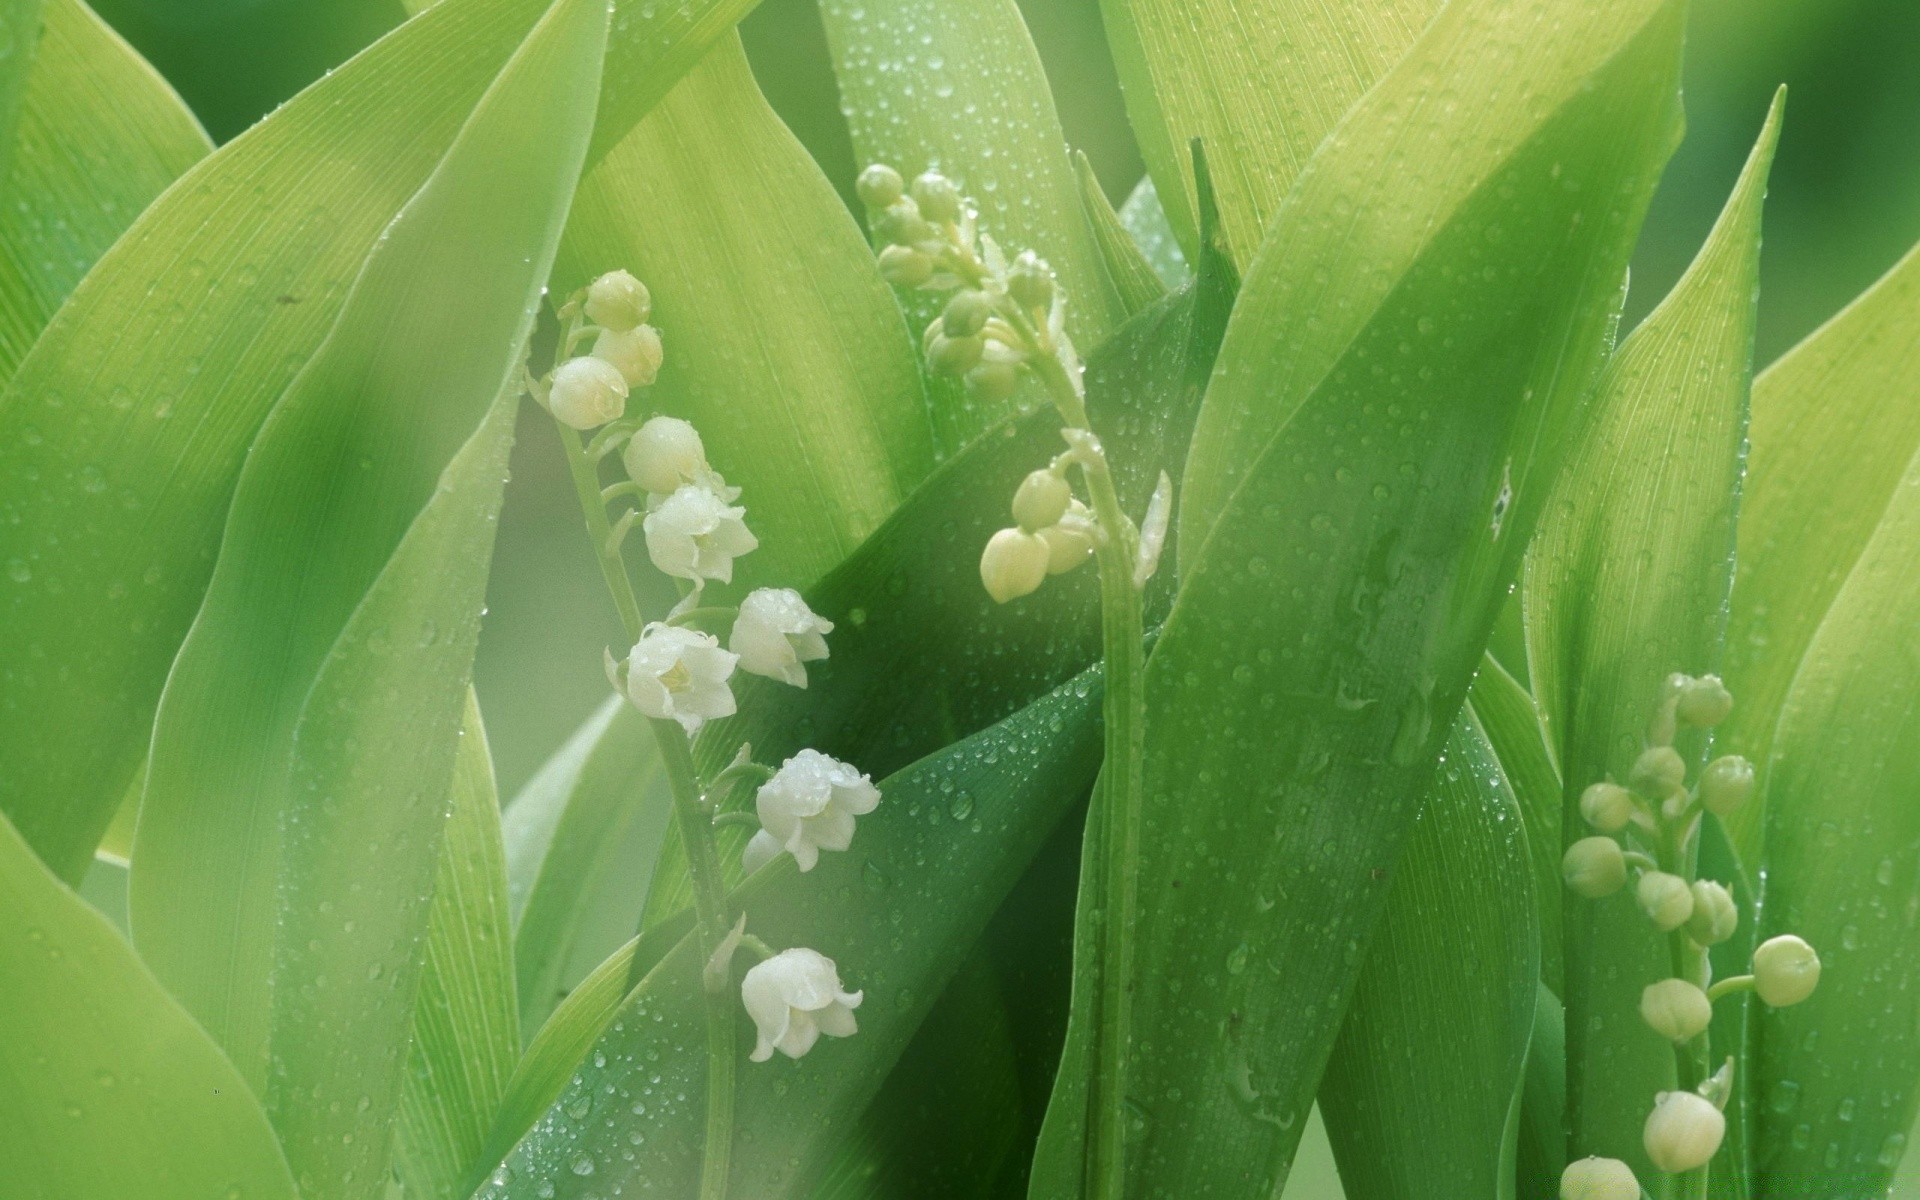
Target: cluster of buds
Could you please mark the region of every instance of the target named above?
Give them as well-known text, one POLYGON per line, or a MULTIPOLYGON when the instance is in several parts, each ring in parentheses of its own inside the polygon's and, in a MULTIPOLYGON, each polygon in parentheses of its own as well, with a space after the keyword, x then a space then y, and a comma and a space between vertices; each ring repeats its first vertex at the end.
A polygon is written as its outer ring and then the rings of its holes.
MULTIPOLYGON (((1802 938, 1784 934, 1762 943, 1752 955, 1752 973, 1713 983, 1705 950, 1734 936, 1739 922, 1738 906, 1726 885, 1693 876, 1699 830, 1706 813, 1725 818, 1750 800, 1756 784, 1753 764, 1736 754, 1715 758, 1689 787, 1686 761, 1672 744, 1682 728, 1709 730, 1730 716, 1734 700, 1717 676, 1692 677, 1677 673, 1666 678, 1642 750, 1630 768, 1625 786, 1606 780, 1586 787, 1579 800, 1580 815, 1595 832, 1571 844, 1562 861, 1563 876, 1571 891, 1590 900, 1620 892, 1635 873, 1634 899, 1650 925, 1676 942, 1675 962, 1697 964, 1692 976, 1661 979, 1644 988, 1639 1008, 1646 1026, 1679 1048, 1703 1045, 1717 998, 1749 989, 1774 1008, 1798 1003, 1812 994, 1821 972, 1818 956, 1802 938)), ((1725 1134, 1724 1108, 1732 1088, 1732 1060, 1695 1089, 1660 1093, 1646 1121, 1642 1139, 1649 1160, 1661 1171, 1679 1174, 1704 1166, 1718 1151, 1725 1134)), ((1637 1200, 1641 1192, 1630 1168, 1615 1159, 1589 1158, 1570 1165, 1562 1177, 1562 1200, 1637 1200)))
POLYGON ((627 271, 614 271, 599 277, 561 313, 563 319, 573 319, 582 311, 588 323, 574 321, 566 339, 564 359, 536 395, 559 421, 577 430, 590 430, 618 420, 624 413, 631 389, 652 385, 664 359, 660 332, 647 322, 651 314, 651 297, 645 286, 627 271), (589 353, 573 358, 573 352, 587 336, 594 339, 589 353))
POLYGON ((1036 591, 1048 576, 1072 571, 1090 559, 1102 534, 1089 508, 1073 494, 1065 473, 1070 457, 1063 454, 1047 467, 1032 471, 1017 488, 1010 506, 1016 525, 999 531, 989 539, 981 558, 981 577, 988 594, 1000 604, 1036 591))

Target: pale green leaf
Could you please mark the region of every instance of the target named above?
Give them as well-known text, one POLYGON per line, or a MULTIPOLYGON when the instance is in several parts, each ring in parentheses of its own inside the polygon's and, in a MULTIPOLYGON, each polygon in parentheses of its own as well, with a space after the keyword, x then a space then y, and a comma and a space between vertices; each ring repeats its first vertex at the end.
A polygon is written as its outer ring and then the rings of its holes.
POLYGON ((1521 685, 1490 655, 1484 656, 1469 697, 1518 801, 1533 870, 1534 896, 1541 929, 1541 977, 1548 987, 1558 989, 1562 984, 1562 925, 1563 885, 1560 865, 1562 850, 1562 783, 1552 747, 1547 743, 1538 706, 1521 685))
POLYGON ((296 1200, 296 1189, 259 1103, 226 1058, 152 976, 110 924, 50 873, 4 818, 0 820, 0 976, 6 983, 0 999, 0 1146, 7 1194, 20 1200, 202 1200, 239 1193, 255 1200, 296 1200))
POLYGON ((521 1050, 504 850, 492 763, 478 706, 469 692, 453 768, 449 813, 436 876, 413 1019, 412 1043, 394 1129, 396 1170, 411 1200, 463 1200, 481 1173, 480 1157, 521 1050))
POLYGON ((1076 151, 1074 159, 1083 207, 1109 281, 1125 315, 1130 317, 1165 295, 1168 289, 1124 225, 1108 200, 1086 155, 1076 151))

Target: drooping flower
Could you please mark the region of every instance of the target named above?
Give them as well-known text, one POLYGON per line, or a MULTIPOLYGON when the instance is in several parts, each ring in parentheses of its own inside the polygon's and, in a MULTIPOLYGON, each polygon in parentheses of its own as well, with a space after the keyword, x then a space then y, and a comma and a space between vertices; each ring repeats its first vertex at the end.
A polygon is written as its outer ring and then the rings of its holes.
POLYGON ((737 708, 728 681, 737 663, 737 656, 721 648, 716 638, 695 630, 655 623, 648 625, 629 655, 626 685, 629 700, 649 718, 676 720, 692 737, 706 721, 734 714, 737 708))
POLYGON ((742 1003, 756 1027, 757 1043, 749 1058, 757 1063, 767 1061, 776 1049, 794 1060, 808 1052, 822 1034, 833 1037, 849 1037, 858 1030, 853 1011, 861 1005, 864 993, 844 991, 834 962, 810 948, 791 948, 764 960, 747 971, 741 985, 742 1003))
POLYGON ((624 413, 628 394, 628 384, 618 369, 598 358, 585 356, 568 360, 555 370, 547 395, 547 406, 561 422, 577 430, 589 430, 617 419, 624 413))
POLYGON ((1637 1179, 1630 1167, 1622 1160, 1592 1156, 1568 1164, 1563 1173, 1560 1186, 1560 1200, 1640 1200, 1642 1192, 1637 1179))
POLYGON ((605 329, 596 337, 591 355, 614 366, 630 387, 646 387, 654 383, 664 359, 664 349, 659 331, 651 325, 641 324, 624 331, 605 329))
POLYGON ((1693 897, 1690 885, 1680 876, 1660 871, 1647 871, 1641 875, 1636 891, 1636 896, 1640 907, 1659 930, 1668 932, 1686 923, 1692 914, 1693 897))
POLYGON ((1049 551, 1048 574, 1053 575, 1062 574, 1075 569, 1087 561, 1095 552, 1098 536, 1098 527, 1092 512, 1080 501, 1074 498, 1058 522, 1039 531, 1037 535, 1047 546, 1049 551))
POLYGON ((1790 1006, 1806 1000, 1818 987, 1822 967, 1818 955, 1811 945, 1795 935, 1787 934, 1768 939, 1753 952, 1752 967, 1756 990, 1763 1002, 1774 1008, 1790 1006))
POLYGON ((1668 977, 1643 989, 1640 1005, 1641 1018, 1656 1032, 1674 1042, 1686 1042, 1705 1030, 1712 1020, 1712 1005, 1705 992, 1698 986, 1686 980, 1668 977))
POLYGON ((586 314, 591 321, 605 329, 622 332, 631 330, 647 321, 651 313, 650 293, 643 283, 626 270, 616 270, 599 276, 591 284, 584 305, 586 314))
POLYGON ((1000 530, 990 538, 983 552, 980 569, 983 585, 993 600, 1002 604, 1034 592, 1046 578, 1051 557, 1049 546, 1039 536, 1015 527, 1000 530))
POLYGON ((812 612, 798 591, 790 588, 760 588, 749 594, 742 602, 730 636, 729 649, 738 656, 741 670, 775 679, 803 689, 809 681, 804 663, 829 657, 824 635, 831 632, 834 624, 812 612))
POLYGON ((855 818, 875 811, 881 794, 868 777, 849 765, 810 748, 786 760, 778 771, 756 793, 756 808, 762 828, 749 842, 743 854, 743 867, 750 873, 784 851, 792 853, 803 873, 816 866, 820 850, 843 851, 850 846, 856 823, 855 818))
POLYGON ((686 485, 676 490, 645 516, 643 523, 646 543, 653 564, 665 574, 699 583, 708 580, 731 581, 733 559, 757 548, 758 541, 744 523, 745 508, 730 505, 706 486, 686 485))
POLYGON ((1563 855, 1562 870, 1564 880, 1573 891, 1587 899, 1598 899, 1618 891, 1626 882, 1627 866, 1623 852, 1617 842, 1610 837, 1592 836, 1575 842, 1563 855))
POLYGON ((1649 1158, 1660 1170, 1677 1174, 1696 1169, 1712 1159, 1724 1139, 1726 1124, 1724 1114, 1712 1102, 1693 1092, 1674 1091, 1660 1094, 1644 1125, 1643 1144, 1649 1158))
POLYGON ((622 461, 631 479, 648 493, 667 496, 688 485, 702 485, 729 502, 735 497, 726 494, 709 464, 701 437, 693 425, 684 420, 658 414, 646 421, 629 439, 622 453, 622 461))

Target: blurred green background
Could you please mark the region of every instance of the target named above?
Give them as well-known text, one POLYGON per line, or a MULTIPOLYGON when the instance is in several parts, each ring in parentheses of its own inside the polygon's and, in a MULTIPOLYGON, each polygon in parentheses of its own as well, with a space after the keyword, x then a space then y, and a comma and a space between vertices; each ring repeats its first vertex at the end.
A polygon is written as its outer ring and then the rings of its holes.
MULTIPOLYGON (((1634 265, 1627 319, 1634 322, 1662 296, 1696 249, 1723 201, 1779 83, 1789 85, 1788 108, 1767 210, 1758 342, 1760 362, 1772 360, 1860 292, 1920 236, 1920 0, 1694 0, 1686 87, 1688 135, 1667 174, 1634 265)), ((476 675, 504 794, 511 794, 605 694, 599 649, 618 640, 546 423, 527 421, 516 457, 476 675)), ((218 141, 229 138, 404 17, 400 0, 94 0, 96 8, 172 81, 218 141)), ((1023 0, 1021 6, 1049 71, 1069 141, 1090 155, 1102 183, 1117 204, 1142 174, 1107 54, 1096 0, 1023 0)), ((742 26, 748 50, 769 99, 849 200, 855 169, 813 0, 766 0, 742 26)), ((1340 1194, 1318 1128, 1308 1135, 1287 1200, 1327 1200, 1340 1194)), ((1920 1167, 1911 1161, 1895 1196, 1920 1200, 1920 1167)))

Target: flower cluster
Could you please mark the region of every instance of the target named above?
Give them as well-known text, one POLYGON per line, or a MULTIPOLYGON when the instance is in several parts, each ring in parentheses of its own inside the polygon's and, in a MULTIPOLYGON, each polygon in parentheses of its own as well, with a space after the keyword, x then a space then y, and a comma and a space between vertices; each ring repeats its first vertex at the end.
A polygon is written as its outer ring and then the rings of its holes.
MULTIPOLYGON (((1821 968, 1814 949, 1798 937, 1782 934, 1763 943, 1752 954, 1752 974, 1712 982, 1705 950, 1734 936, 1740 915, 1732 892, 1720 882, 1695 878, 1693 868, 1703 814, 1726 817, 1749 801, 1756 785, 1753 764, 1736 754, 1715 758, 1689 787, 1686 761, 1673 745, 1681 728, 1711 729, 1731 714, 1733 699, 1718 677, 1675 674, 1666 679, 1641 751, 1622 785, 1609 780, 1593 783, 1580 794, 1579 813, 1595 833, 1571 844, 1561 865, 1568 888, 1592 901, 1620 892, 1634 874, 1634 901, 1654 929, 1675 941, 1674 961, 1695 965, 1645 987, 1639 1007, 1645 1025, 1686 1052, 1692 1045, 1702 1059, 1715 999, 1749 989, 1774 1008, 1798 1003, 1813 993, 1821 968)), ((1660 1093, 1647 1118, 1642 1135, 1647 1156, 1659 1170, 1679 1175, 1706 1165, 1718 1151, 1727 1127, 1723 1111, 1732 1087, 1732 1060, 1694 1089, 1660 1093)), ((1570 1164, 1562 1178, 1562 1200, 1637 1200, 1641 1189, 1630 1168, 1615 1159, 1591 1158, 1570 1164)))

